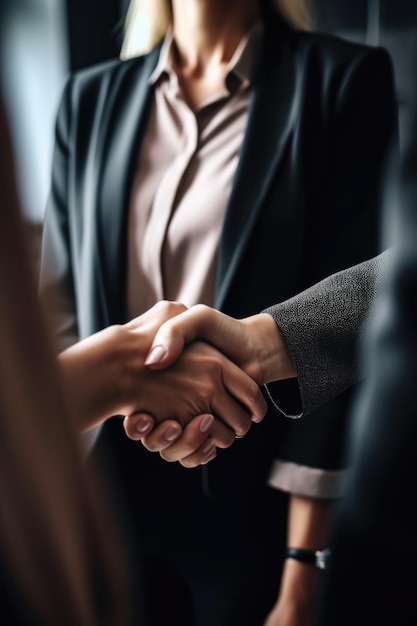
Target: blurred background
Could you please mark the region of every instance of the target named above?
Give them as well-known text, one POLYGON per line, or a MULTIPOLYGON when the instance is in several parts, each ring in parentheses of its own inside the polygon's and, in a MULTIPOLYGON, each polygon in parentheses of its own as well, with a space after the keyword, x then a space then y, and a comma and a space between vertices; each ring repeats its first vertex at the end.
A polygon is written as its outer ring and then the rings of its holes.
MULTIPOLYGON (((81 68, 119 55, 129 0, 2 0, 1 24, 3 48, 0 52, 1 71, 5 86, 5 96, 14 135, 17 169, 21 192, 21 202, 35 264, 37 268, 44 208, 49 187, 55 114, 63 84, 69 73, 81 68)), ((408 106, 413 85, 417 78, 417 69, 411 60, 417 58, 417 0, 311 0, 316 30, 336 34, 352 40, 386 47, 390 53, 394 64, 400 116, 400 140, 408 133, 408 106)))

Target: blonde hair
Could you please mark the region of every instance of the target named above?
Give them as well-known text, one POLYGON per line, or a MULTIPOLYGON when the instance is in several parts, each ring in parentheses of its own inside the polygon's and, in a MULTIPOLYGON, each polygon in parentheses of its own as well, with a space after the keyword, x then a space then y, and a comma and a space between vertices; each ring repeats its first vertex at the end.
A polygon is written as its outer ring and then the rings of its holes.
POLYGON ((120 55, 123 60, 129 58, 150 52, 155 45, 162 39, 170 25, 172 20, 171 5, 170 0, 131 0, 129 6, 126 18, 125 31, 120 55))
MULTIPOLYGON (((124 36, 120 56, 122 60, 150 52, 155 45, 162 39, 170 25, 172 20, 171 0, 131 0, 129 6, 126 19, 124 36)), ((311 0, 262 0, 264 4, 269 4, 275 9, 294 30, 312 30, 311 0)))
POLYGON ((272 4, 290 26, 296 30, 311 30, 313 26, 312 12, 311 7, 311 0, 272 0, 271 4, 272 4))

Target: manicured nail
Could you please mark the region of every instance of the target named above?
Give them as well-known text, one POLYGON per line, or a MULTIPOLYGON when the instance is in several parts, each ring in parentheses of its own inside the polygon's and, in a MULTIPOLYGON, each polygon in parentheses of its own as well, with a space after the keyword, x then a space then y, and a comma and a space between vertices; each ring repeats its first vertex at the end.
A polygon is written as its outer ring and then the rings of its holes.
POLYGON ((201 420, 200 425, 200 432, 203 433, 207 433, 210 429, 213 423, 214 419, 215 418, 211 415, 207 415, 201 420))
POLYGON ((165 440, 169 442, 173 441, 174 440, 180 435, 181 431, 180 427, 178 426, 172 425, 165 431, 164 436, 165 440))
POLYGON ((166 349, 161 345, 156 345, 151 351, 148 355, 145 361, 145 365, 150 365, 158 363, 162 360, 166 353, 166 349))
POLYGON ((140 436, 144 435, 152 426, 152 421, 145 417, 141 418, 139 418, 137 422, 136 421, 135 429, 140 436))

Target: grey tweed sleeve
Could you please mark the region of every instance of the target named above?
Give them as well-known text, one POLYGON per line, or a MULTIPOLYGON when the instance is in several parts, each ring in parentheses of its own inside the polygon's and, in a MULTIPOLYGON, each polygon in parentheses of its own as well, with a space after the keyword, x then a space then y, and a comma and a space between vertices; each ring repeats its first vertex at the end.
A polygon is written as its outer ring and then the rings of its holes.
POLYGON ((386 283, 392 250, 386 250, 374 258, 330 276, 292 298, 264 310, 272 316, 284 335, 297 372, 298 385, 300 396, 294 404, 299 408, 294 412, 280 404, 279 390, 272 385, 267 386, 270 397, 276 408, 289 417, 297 418, 310 413, 366 376, 365 356, 359 348, 368 331, 371 308, 384 305, 380 297, 386 283))

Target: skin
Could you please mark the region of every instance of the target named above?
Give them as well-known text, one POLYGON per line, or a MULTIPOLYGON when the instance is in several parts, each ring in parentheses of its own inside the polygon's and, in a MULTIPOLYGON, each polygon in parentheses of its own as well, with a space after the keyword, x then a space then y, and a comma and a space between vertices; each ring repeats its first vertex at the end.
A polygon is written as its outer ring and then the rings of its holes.
POLYGON ((242 38, 260 14, 260 2, 251 0, 195 0, 172 0, 173 20, 173 31, 177 54, 175 69, 179 77, 182 88, 192 109, 196 110, 201 102, 223 89, 227 65, 242 38))
MULTIPOLYGON (((283 335, 271 316, 267 314, 259 314, 240 320, 235 319, 204 305, 196 305, 165 322, 156 333, 146 360, 147 367, 155 370, 170 366, 178 357, 186 345, 197 339, 203 340, 213 345, 239 366, 260 386, 272 381, 295 377, 296 372, 283 335)), ((142 421, 146 422, 147 417, 139 414, 125 418, 124 425, 126 433, 131 439, 140 439, 149 450, 163 452, 162 457, 172 461, 180 461, 185 467, 193 467, 205 461, 201 454, 199 440, 192 441, 195 428, 188 427, 184 431, 183 435, 171 443, 164 440, 162 432, 155 429, 145 434, 141 432, 142 421)))
POLYGON ((146 363, 151 368, 160 368, 168 366, 179 356, 185 345, 196 339, 203 339, 215 346, 241 367, 260 385, 277 380, 295 377, 296 372, 284 338, 273 318, 269 314, 263 313, 238 320, 204 305, 196 305, 163 324, 155 335, 146 363))
POLYGON ((110 327, 78 343, 61 353, 59 357, 66 393, 75 406, 79 421, 77 425, 80 431, 88 429, 112 415, 132 415, 139 409, 149 415, 136 431, 142 435, 155 424, 162 426, 157 435, 167 443, 171 442, 194 417, 199 416, 186 435, 186 441, 192 432, 204 458, 212 457, 216 447, 229 447, 235 441, 235 435, 242 436, 247 433, 253 421, 257 422, 263 419, 267 407, 258 385, 235 364, 208 343, 195 342, 186 348, 179 359, 167 369, 156 371, 146 367, 144 361, 156 332, 162 323, 185 309, 181 304, 170 302, 161 302, 141 316, 124 325, 110 327))

